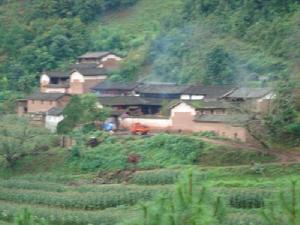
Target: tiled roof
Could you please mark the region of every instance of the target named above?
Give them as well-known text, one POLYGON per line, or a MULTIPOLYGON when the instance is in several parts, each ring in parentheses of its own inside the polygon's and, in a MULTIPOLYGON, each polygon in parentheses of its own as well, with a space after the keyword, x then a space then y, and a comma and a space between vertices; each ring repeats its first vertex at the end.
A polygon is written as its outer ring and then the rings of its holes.
POLYGON ((224 96, 224 95, 232 92, 235 88, 234 86, 226 86, 228 85, 220 86, 212 86, 196 85, 192 85, 188 87, 183 91, 183 94, 190 95, 203 95, 207 97, 205 98, 220 98, 224 96))
POLYGON ((136 90, 137 92, 147 94, 180 94, 188 87, 186 86, 179 85, 173 84, 154 84, 148 83, 150 84, 143 84, 139 86, 136 90))
POLYGON ((55 107, 51 108, 51 109, 47 111, 47 115, 54 116, 58 116, 62 115, 63 111, 63 108, 58 107, 55 107))
POLYGON ((106 69, 102 68, 78 68, 73 71, 77 71, 81 74, 85 76, 94 76, 107 75, 108 73, 106 69))
POLYGON ((43 73, 45 74, 52 78, 68 78, 70 76, 69 72, 63 71, 47 71, 43 73))
POLYGON ((122 105, 126 106, 133 105, 143 105, 147 103, 147 101, 137 96, 114 96, 112 97, 100 97, 98 98, 100 103, 107 106, 115 106, 122 105))
POLYGON ((68 94, 60 93, 42 93, 39 92, 35 93, 27 97, 28 100, 33 100, 50 101, 54 101, 59 99, 67 95, 68 94))
POLYGON ((102 58, 108 55, 109 54, 111 53, 107 51, 102 51, 100 52, 87 52, 86 54, 82 55, 79 57, 78 57, 79 59, 90 58, 102 58))
POLYGON ((198 114, 195 118, 194 120, 197 122, 205 122, 222 123, 226 123, 240 125, 245 124, 250 118, 250 116, 246 114, 237 114, 219 115, 204 115, 198 114))
POLYGON ((70 86, 70 85, 67 81, 66 83, 58 84, 49 84, 45 87, 52 88, 69 88, 70 86))
POLYGON ((138 96, 115 96, 111 97, 100 97, 98 98, 100 103, 107 106, 120 106, 118 105, 127 106, 142 105, 146 105, 161 106, 163 100, 159 100, 150 98, 142 98, 138 96))
POLYGON ((97 85, 91 89, 94 90, 98 91, 113 90, 117 90, 130 91, 135 89, 138 85, 138 83, 134 82, 126 83, 107 81, 109 80, 102 82, 97 85))
POLYGON ((75 63, 77 64, 72 64, 68 67, 72 70, 73 69, 80 69, 93 68, 97 68, 98 66, 98 64, 96 63, 75 63))
POLYGON ((272 92, 272 89, 270 88, 251 88, 241 87, 243 88, 239 88, 230 94, 225 97, 234 98, 241 98, 245 99, 254 98, 261 98, 267 95, 272 92))
POLYGON ((196 109, 228 109, 233 107, 234 106, 230 103, 225 101, 212 101, 194 100, 175 100, 171 102, 168 108, 171 109, 181 103, 185 103, 191 106, 196 109))

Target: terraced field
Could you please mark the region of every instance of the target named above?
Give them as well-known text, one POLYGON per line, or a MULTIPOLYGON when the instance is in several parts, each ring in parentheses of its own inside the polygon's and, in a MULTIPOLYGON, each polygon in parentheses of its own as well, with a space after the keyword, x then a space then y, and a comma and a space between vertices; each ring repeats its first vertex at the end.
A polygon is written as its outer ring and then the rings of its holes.
MULTIPOLYGON (((140 214, 139 203, 151 200, 156 194, 161 193, 170 194, 174 188, 177 181, 182 176, 181 172, 187 169, 183 168, 146 171, 140 171, 133 174, 126 183, 106 184, 97 184, 92 180, 69 176, 57 178, 55 175, 46 175, 49 181, 43 180, 43 176, 29 176, 17 177, 7 180, 0 180, 0 225, 4 224, 7 225, 12 222, 14 216, 26 208, 34 215, 38 217, 47 219, 52 225, 85 225, 89 224, 98 225, 113 225, 124 220, 138 216, 140 214)), ((200 190, 203 186, 207 186, 211 192, 222 197, 228 206, 233 224, 239 224, 248 225, 247 221, 251 221, 252 224, 258 225, 262 224, 259 218, 261 208, 267 204, 268 200, 274 197, 280 189, 284 188, 289 181, 300 178, 297 172, 300 168, 299 163, 291 166, 283 166, 279 167, 274 165, 267 166, 259 171, 251 167, 239 167, 205 168, 193 167, 196 187, 200 190), (277 174, 276 178, 273 174, 277 174)))

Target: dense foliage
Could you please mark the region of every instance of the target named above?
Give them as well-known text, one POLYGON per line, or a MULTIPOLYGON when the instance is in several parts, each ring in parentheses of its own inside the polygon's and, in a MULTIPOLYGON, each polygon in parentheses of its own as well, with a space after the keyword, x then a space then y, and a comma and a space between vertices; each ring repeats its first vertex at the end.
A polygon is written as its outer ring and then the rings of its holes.
POLYGON ((54 138, 46 129, 37 127, 32 127, 28 120, 22 118, 18 118, 14 116, 0 116, 0 156, 5 159, 9 166, 14 166, 17 161, 21 158, 33 152, 45 151, 52 147, 54 142, 54 138))
POLYGON ((75 127, 79 125, 83 125, 87 123, 91 123, 95 121, 104 121, 110 114, 110 109, 100 106, 96 95, 92 94, 87 94, 80 96, 72 96, 72 97, 69 103, 65 108, 63 112, 64 120, 59 123, 57 128, 59 133, 65 134, 71 132, 75 127))
POLYGON ((135 3, 138 0, 108 0, 86 1, 78 0, 74 1, 58 0, 44 1, 40 0, 34 1, 13 1, 3 2, 0 7, 0 37, 1 41, 0 46, 0 70, 1 74, 0 81, 0 88, 3 89, 7 88, 16 90, 29 91, 35 83, 35 77, 39 72, 56 68, 62 66, 79 55, 91 48, 91 40, 88 29, 87 24, 95 20, 101 15, 107 12, 129 6, 135 3))

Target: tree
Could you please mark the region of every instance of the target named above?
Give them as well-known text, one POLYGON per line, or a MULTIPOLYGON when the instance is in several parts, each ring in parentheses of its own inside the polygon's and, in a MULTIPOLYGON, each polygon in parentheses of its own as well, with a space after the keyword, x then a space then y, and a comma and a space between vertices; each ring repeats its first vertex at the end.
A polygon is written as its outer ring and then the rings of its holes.
POLYGON ((296 120, 298 116, 295 107, 295 93, 294 84, 287 80, 288 81, 281 81, 278 85, 276 92, 276 97, 272 104, 272 107, 269 113, 265 119, 265 124, 268 130, 268 132, 271 138, 276 141, 278 140, 283 141, 287 143, 295 144, 299 143, 300 137, 300 122, 296 120))
POLYGON ((20 214, 16 216, 14 225, 47 225, 48 223, 43 220, 37 219, 37 218, 32 216, 30 212, 26 209, 24 209, 24 211, 20 214))
POLYGON ((23 157, 35 151, 39 151, 47 147, 51 146, 53 140, 53 136, 50 135, 48 131, 43 128, 35 127, 31 126, 28 120, 14 116, 0 116, 0 154, 6 161, 10 167, 13 167, 18 160, 23 157))
POLYGON ((300 202, 300 191, 296 181, 292 181, 289 190, 280 192, 279 197, 276 202, 272 202, 267 209, 263 211, 263 217, 266 222, 267 225, 296 225, 300 224, 300 210, 299 206, 300 202))
POLYGON ((104 121, 110 114, 110 108, 101 107, 99 103, 96 95, 92 94, 86 94, 81 96, 73 96, 63 112, 64 120, 60 122, 57 129, 59 133, 65 134, 70 132, 78 125, 92 122, 96 120, 104 121))
POLYGON ((191 171, 177 186, 175 194, 165 194, 148 206, 144 205, 142 206, 143 216, 139 221, 135 222, 132 221, 127 224, 134 225, 138 225, 142 224, 149 225, 172 225, 176 224, 181 225, 216 225, 220 224, 220 220, 225 219, 224 208, 222 203, 218 197, 215 201, 210 199, 207 190, 203 187, 201 191, 196 190, 193 179, 193 174, 191 171))
POLYGON ((212 51, 206 55, 206 75, 204 78, 204 83, 211 85, 215 84, 224 85, 233 84, 236 82, 235 69, 232 56, 227 52, 225 51, 223 47, 219 46, 215 48, 212 51))

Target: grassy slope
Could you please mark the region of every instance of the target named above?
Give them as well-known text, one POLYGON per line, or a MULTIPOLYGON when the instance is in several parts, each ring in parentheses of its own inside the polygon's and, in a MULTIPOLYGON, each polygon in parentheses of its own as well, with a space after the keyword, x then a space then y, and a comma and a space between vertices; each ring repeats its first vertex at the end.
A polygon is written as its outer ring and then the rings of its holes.
POLYGON ((137 4, 130 8, 122 11, 110 14, 106 16, 100 21, 100 25, 99 29, 103 28, 116 29, 125 32, 134 36, 140 36, 147 37, 145 36, 158 33, 160 29, 160 20, 167 16, 174 10, 180 7, 181 3, 181 0, 163 0, 165 1, 157 0, 140 0, 137 4))

